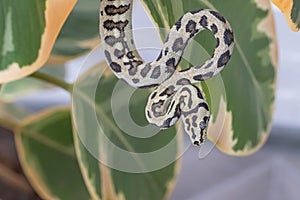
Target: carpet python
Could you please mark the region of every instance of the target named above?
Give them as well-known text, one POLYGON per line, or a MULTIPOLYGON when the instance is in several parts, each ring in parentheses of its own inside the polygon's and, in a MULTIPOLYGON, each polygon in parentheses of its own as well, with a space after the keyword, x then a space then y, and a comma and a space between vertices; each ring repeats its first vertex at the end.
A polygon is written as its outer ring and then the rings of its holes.
POLYGON ((192 11, 187 13, 180 18, 171 29, 167 37, 160 53, 157 59, 151 62, 147 63, 139 56, 134 43, 132 31, 132 18, 133 0, 100 0, 100 36, 106 59, 111 69, 118 78, 126 82, 131 86, 139 88, 145 88, 156 87, 149 97, 146 108, 146 116, 148 121, 162 129, 166 129, 174 125, 176 121, 181 117, 184 129, 189 136, 193 144, 198 146, 204 142, 207 136, 207 128, 210 117, 209 107, 202 94, 199 88, 193 85, 194 83, 208 79, 219 73, 225 66, 228 62, 232 54, 234 45, 234 39, 233 32, 229 23, 221 14, 213 10, 205 9, 192 11), (176 68, 180 61, 186 46, 193 37, 204 29, 208 29, 213 33, 216 40, 216 46, 212 57, 201 65, 179 71, 176 68))

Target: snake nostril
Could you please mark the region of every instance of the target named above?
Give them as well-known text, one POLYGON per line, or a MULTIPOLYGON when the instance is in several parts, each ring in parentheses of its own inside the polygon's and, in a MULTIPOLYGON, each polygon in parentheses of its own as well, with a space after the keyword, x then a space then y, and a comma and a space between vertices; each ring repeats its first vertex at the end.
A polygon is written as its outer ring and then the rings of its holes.
POLYGON ((196 146, 200 146, 200 145, 199 141, 195 141, 194 144, 196 146))

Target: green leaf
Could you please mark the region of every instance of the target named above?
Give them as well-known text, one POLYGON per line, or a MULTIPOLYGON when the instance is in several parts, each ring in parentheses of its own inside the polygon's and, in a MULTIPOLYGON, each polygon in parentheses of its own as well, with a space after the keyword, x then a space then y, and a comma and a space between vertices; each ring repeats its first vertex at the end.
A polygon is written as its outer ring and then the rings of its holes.
POLYGON ((272 0, 273 3, 282 11, 285 16, 287 21, 288 21, 290 28, 295 31, 299 31, 300 27, 300 1, 298 0, 272 0))
POLYGON ((74 125, 77 134, 74 135, 77 154, 83 175, 91 195, 95 199, 132 199, 155 200, 166 199, 174 187, 174 182, 177 175, 179 160, 177 157, 179 153, 178 143, 182 141, 177 138, 182 136, 180 131, 175 138, 175 127, 149 136, 156 129, 152 127, 138 129, 139 131, 134 130, 134 126, 148 126, 145 116, 144 111, 148 96, 150 94, 148 90, 136 90, 127 105, 128 96, 125 94, 131 94, 132 88, 123 83, 118 82, 117 78, 109 72, 102 73, 108 65, 102 63, 85 73, 74 86, 72 109, 74 125), (151 163, 146 159, 141 159, 141 155, 157 151, 155 162, 151 163), (168 145, 169 150, 168 154, 159 153, 159 150, 168 145), (126 113, 123 106, 129 107, 130 114, 126 117, 122 116, 126 113), (124 150, 124 154, 119 153, 124 150), (119 102, 122 106, 118 106, 119 102), (138 134, 134 136, 131 134, 138 134))
POLYGON ((1 62, 0 70, 6 69, 6 67, 10 65, 14 62, 18 62, 21 67, 32 64, 38 56, 38 52, 41 45, 41 40, 36 38, 41 38, 45 28, 45 10, 46 2, 42 1, 30 0, 18 2, 14 0, 10 1, 1 1, 0 5, 1 9, 1 22, 2 26, 0 34, 1 41, 0 52, 1 52, 0 57, 1 62), (31 13, 34 17, 30 18, 24 16, 26 12, 27 13, 31 13), (23 19, 22 24, 23 28, 18 23, 14 23, 19 20, 23 19), (34 24, 34 30, 27 28, 24 29, 24 27, 29 27, 34 24), (31 45, 25 45, 27 41, 31 41, 31 45), (17 36, 21 31, 22 35, 17 36))
POLYGON ((32 185, 43 199, 89 199, 89 195, 84 183, 77 161, 75 154, 72 133, 71 121, 69 108, 56 108, 47 110, 25 119, 20 126, 15 132, 15 137, 18 154, 22 167, 32 185))
POLYGON ((6 102, 1 99, 0 100, 0 126, 8 129, 13 130, 19 126, 20 122, 21 121, 26 117, 27 117, 29 112, 26 109, 21 106, 14 103, 12 103, 6 102))
MULTIPOLYGON (((230 0, 226 1, 210 0, 167 0, 163 1, 157 0, 143 0, 145 6, 149 11, 154 21, 158 27, 169 28, 174 24, 178 17, 189 11, 197 9, 206 8, 217 10, 229 20, 234 32, 236 45, 233 55, 228 65, 221 73, 221 75, 202 83, 203 89, 212 109, 212 119, 209 128, 208 137, 212 140, 216 142, 218 147, 226 153, 233 155, 247 155, 256 151, 265 143, 270 131, 275 92, 277 64, 277 46, 270 4, 267 0, 257 1, 250 1, 230 0), (225 88, 224 92, 220 91, 220 85, 223 81, 225 88), (222 135, 218 134, 222 129, 222 135)), ((200 33, 196 40, 200 45, 191 47, 193 54, 190 55, 199 57, 196 62, 191 57, 187 57, 186 60, 192 60, 193 65, 201 64, 201 56, 194 54, 201 50, 201 44, 208 52, 212 52, 215 42, 212 34, 204 33, 200 33)), ((163 33, 162 38, 166 37, 163 33)), ((186 65, 186 62, 181 64, 186 65)))
MULTIPOLYGON (((28 96, 34 93, 35 92, 42 90, 53 88, 53 85, 44 81, 36 80, 38 79, 27 77, 29 78, 26 78, 11 82, 4 84, 3 83, 2 89, 0 92, 0 96, 3 100, 11 102, 28 96)), ((39 70, 55 77, 62 79, 64 79, 65 73, 65 67, 60 65, 58 66, 46 66, 39 70)))
POLYGON ((28 75, 37 70, 44 65, 48 58, 57 36, 66 18, 75 4, 76 0, 65 1, 55 0, 50 1, 40 0, 25 0, 21 1, 15 0, 5 0, 0 2, 0 83, 3 83, 19 79, 28 75))
POLYGON ((53 48, 51 57, 49 62, 56 64, 60 62, 60 61, 64 62, 66 60, 70 59, 88 52, 92 49, 99 45, 100 40, 99 39, 98 20, 99 12, 97 8, 99 7, 99 0, 79 0, 65 23, 53 48))

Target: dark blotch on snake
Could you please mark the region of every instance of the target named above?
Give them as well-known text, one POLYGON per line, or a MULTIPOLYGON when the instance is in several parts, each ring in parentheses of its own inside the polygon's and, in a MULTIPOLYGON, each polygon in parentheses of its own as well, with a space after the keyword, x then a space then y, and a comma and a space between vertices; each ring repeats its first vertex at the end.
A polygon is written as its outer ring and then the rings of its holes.
POLYGON ((176 68, 175 63, 175 58, 170 58, 166 63, 167 67, 170 67, 175 69, 176 68))
POLYGON ((233 32, 231 30, 227 29, 226 29, 224 33, 224 37, 225 45, 226 43, 229 47, 234 41, 234 39, 233 32))
POLYGON ((141 75, 142 77, 146 77, 150 70, 151 70, 151 66, 148 62, 143 69, 141 71, 141 75))
POLYGON ((181 27, 182 25, 182 22, 181 24, 182 16, 175 24, 177 32, 181 27))
POLYGON ((218 31, 218 29, 216 25, 214 24, 211 25, 211 32, 212 30, 213 34, 216 34, 218 31))
POLYGON ((150 77, 150 78, 154 79, 158 79, 161 74, 160 66, 158 66, 154 68, 152 73, 150 77))
POLYGON ((187 131, 191 130, 190 129, 190 125, 191 126, 189 118, 186 118, 185 123, 187 124, 186 128, 187 126, 187 131))
POLYGON ((217 18, 224 23, 226 23, 226 22, 225 18, 221 15, 219 15, 221 14, 215 11, 211 11, 209 12, 217 18))
POLYGON ((217 65, 218 68, 222 67, 226 65, 230 59, 231 56, 229 50, 227 51, 221 55, 218 61, 218 67, 217 65))
POLYGON ((118 42, 118 39, 114 36, 106 36, 105 39, 106 44, 107 44, 112 47, 118 42))
POLYGON ((121 71, 121 66, 118 64, 114 62, 110 63, 110 65, 111 69, 117 73, 120 73, 121 71))
POLYGON ((176 82, 176 85, 186 85, 191 84, 190 80, 186 78, 183 78, 179 80, 176 82))
POLYGON ((197 123, 196 122, 198 117, 195 115, 192 117, 192 125, 193 127, 197 127, 197 123))
POLYGON ((219 47, 220 41, 220 39, 218 38, 216 38, 216 48, 219 47))
POLYGON ((112 20, 106 20, 103 25, 105 29, 109 30, 107 31, 112 31, 114 29, 118 29, 120 31, 124 31, 125 26, 126 27, 129 22, 128 20, 123 21, 125 22, 121 21, 115 22, 112 20))
POLYGON ((189 20, 186 26, 186 32, 189 33, 190 33, 190 37, 192 37, 200 30, 196 29, 196 27, 197 25, 195 21, 191 20, 189 20))
POLYGON ((124 49, 120 50, 119 49, 115 49, 114 54, 118 59, 121 59, 125 54, 125 50, 124 49))
POLYGON ((128 72, 130 76, 134 76, 137 72, 137 67, 132 67, 134 66, 130 67, 130 70, 129 68, 128 72))
POLYGON ((174 42, 172 48, 173 52, 183 51, 184 47, 183 39, 180 37, 181 38, 177 38, 174 42))
POLYGON ((130 7, 130 4, 126 5, 121 5, 118 7, 117 7, 114 5, 108 5, 105 7, 105 11, 107 15, 112 16, 116 15, 116 14, 120 15, 128 11, 130 7))
POLYGON ((208 111, 209 111, 209 108, 207 104, 203 102, 204 103, 200 103, 198 106, 201 108, 203 108, 208 111))
POLYGON ((130 50, 127 54, 127 58, 129 59, 133 59, 134 57, 132 50, 131 52, 130 50))
POLYGON ((108 63, 110 64, 112 62, 110 53, 106 50, 105 49, 104 53, 108 63))
POLYGON ((200 74, 193 77, 194 80, 198 81, 202 81, 212 77, 214 74, 214 72, 209 72, 205 74, 200 74))
POLYGON ((140 82, 140 80, 136 78, 131 80, 133 81, 132 82, 136 84, 136 83, 140 82))
POLYGON ((199 22, 199 23, 201 26, 206 28, 208 26, 207 17, 208 16, 203 15, 205 16, 202 16, 200 21, 199 22))

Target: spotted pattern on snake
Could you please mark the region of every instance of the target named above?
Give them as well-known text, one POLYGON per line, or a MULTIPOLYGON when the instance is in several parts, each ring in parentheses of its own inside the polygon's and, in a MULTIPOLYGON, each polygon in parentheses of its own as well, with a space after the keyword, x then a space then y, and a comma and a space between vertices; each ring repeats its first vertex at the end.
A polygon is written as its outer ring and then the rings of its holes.
POLYGON ((133 87, 142 88, 157 87, 149 97, 146 108, 146 116, 148 121, 162 129, 168 128, 172 126, 181 118, 185 132, 189 135, 190 139, 194 145, 198 146, 204 142, 207 136, 207 129, 210 117, 209 107, 202 94, 199 88, 192 84, 209 79, 219 73, 229 61, 233 51, 234 43, 234 38, 232 28, 226 19, 219 13, 213 10, 205 9, 192 11, 187 13, 180 18, 171 29, 163 45, 161 52, 156 60, 146 63, 140 56, 136 50, 133 38, 132 27, 132 18, 133 0, 100 0, 100 35, 106 59, 110 67, 116 76, 133 87), (186 47, 191 39, 200 32, 206 29, 210 30, 213 34, 216 40, 216 46, 212 57, 202 64, 185 70, 176 70, 186 47))

